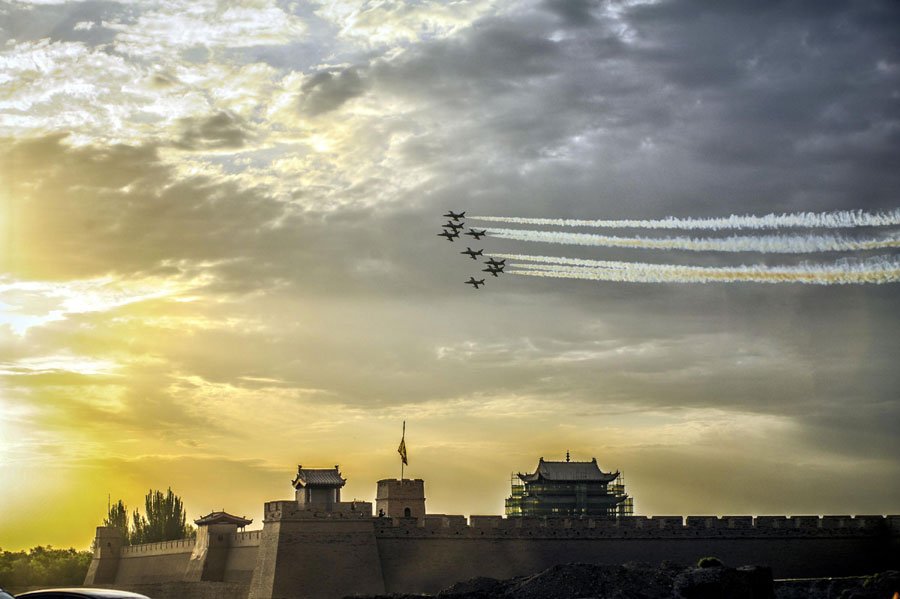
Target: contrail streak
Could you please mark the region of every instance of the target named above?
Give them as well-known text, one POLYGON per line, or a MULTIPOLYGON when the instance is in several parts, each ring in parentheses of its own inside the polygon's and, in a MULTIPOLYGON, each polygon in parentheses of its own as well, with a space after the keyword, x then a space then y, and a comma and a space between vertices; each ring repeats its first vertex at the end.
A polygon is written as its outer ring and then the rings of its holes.
POLYGON ((674 237, 664 238, 622 237, 580 233, 496 228, 487 228, 488 234, 496 238, 569 245, 698 251, 778 253, 805 253, 835 251, 853 251, 900 247, 900 237, 896 234, 880 238, 855 239, 831 235, 777 236, 734 236, 723 238, 708 238, 674 237))
POLYGON ((530 260, 548 258, 552 261, 540 264, 515 264, 508 273, 527 276, 625 282, 660 283, 756 282, 767 283, 798 283, 823 285, 846 284, 878 284, 900 282, 900 257, 877 257, 862 261, 840 261, 830 264, 804 264, 785 266, 745 265, 734 267, 704 267, 667 264, 627 263, 583 260, 548 257, 510 256, 513 260, 523 258, 530 260), (557 261, 572 261, 562 265, 557 261))
POLYGON ((582 227, 611 228, 682 229, 686 230, 699 229, 717 230, 740 229, 814 228, 840 228, 873 227, 900 225, 900 208, 884 212, 870 213, 859 210, 818 213, 807 212, 788 214, 770 214, 762 216, 742 215, 732 215, 720 218, 681 218, 671 217, 653 220, 591 220, 480 216, 468 217, 472 220, 536 225, 582 227))

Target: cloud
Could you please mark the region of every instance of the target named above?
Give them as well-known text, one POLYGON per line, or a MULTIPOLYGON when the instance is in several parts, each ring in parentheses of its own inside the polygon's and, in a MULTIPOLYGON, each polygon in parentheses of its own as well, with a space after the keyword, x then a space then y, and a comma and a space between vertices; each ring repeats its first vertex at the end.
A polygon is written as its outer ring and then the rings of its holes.
MULTIPOLYGON (((155 146, 66 147, 60 135, 5 144, 0 167, 14 203, 10 221, 5 222, 12 251, 4 255, 3 266, 8 273, 40 279, 93 277, 111 272, 133 273, 161 268, 170 274, 179 271, 179 261, 218 261, 239 258, 240 239, 265 234, 263 230, 283 215, 284 206, 253 190, 243 190, 232 184, 217 185, 202 177, 177 178, 172 168, 161 162, 155 146)), ((224 144, 236 138, 229 119, 212 119, 185 134, 194 143, 224 144)))
POLYGON ((314 116, 337 109, 346 102, 365 93, 367 86, 365 81, 361 78, 357 69, 350 67, 339 71, 335 74, 328 71, 319 72, 303 83, 301 88, 300 111, 310 116, 314 116))
POLYGON ((204 118, 184 118, 179 121, 181 135, 175 143, 176 147, 193 150, 202 149, 206 150, 219 149, 236 149, 244 147, 247 140, 253 137, 253 132, 246 122, 235 115, 224 112, 220 112, 214 115, 204 118))

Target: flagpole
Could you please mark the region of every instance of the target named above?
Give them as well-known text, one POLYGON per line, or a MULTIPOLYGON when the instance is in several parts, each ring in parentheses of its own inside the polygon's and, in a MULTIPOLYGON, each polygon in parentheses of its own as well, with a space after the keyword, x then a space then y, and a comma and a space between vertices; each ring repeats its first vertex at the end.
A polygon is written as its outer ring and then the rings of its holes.
MULTIPOLYGON (((404 469, 404 463, 403 456, 401 456, 401 483, 403 479, 404 469)), ((402 434, 401 441, 404 442, 405 440, 405 419, 403 422, 402 434)))

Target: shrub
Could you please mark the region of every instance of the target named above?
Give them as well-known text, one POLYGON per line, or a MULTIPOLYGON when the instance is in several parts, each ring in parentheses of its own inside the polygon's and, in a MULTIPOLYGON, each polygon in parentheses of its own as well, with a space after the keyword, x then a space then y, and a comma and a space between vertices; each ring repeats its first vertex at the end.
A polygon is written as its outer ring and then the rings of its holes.
POLYGON ((702 557, 698 562, 698 567, 703 568, 722 567, 724 566, 723 562, 719 559, 715 557, 702 557))

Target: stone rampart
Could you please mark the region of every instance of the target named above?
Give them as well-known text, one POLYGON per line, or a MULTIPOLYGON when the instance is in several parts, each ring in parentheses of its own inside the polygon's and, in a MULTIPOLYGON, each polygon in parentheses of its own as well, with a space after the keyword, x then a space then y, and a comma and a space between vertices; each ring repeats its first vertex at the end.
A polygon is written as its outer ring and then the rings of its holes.
POLYGON ((183 580, 194 546, 193 540, 186 541, 173 541, 132 546, 123 548, 121 552, 115 583, 121 585, 145 584, 167 582, 175 580, 183 580))
POLYGON ((317 507, 309 504, 301 505, 291 501, 266 502, 264 509, 264 527, 260 542, 257 564, 250 587, 249 599, 317 599, 327 597, 340 597, 365 593, 376 594, 385 592, 374 529, 376 520, 371 515, 371 504, 365 504, 365 510, 356 502, 334 503, 317 507))
POLYGON ((140 585, 185 583, 198 597, 229 584, 232 595, 252 599, 330 599, 358 593, 433 593, 457 581, 478 576, 505 578, 533 573, 559 563, 576 562, 619 564, 630 561, 657 563, 668 559, 690 565, 705 556, 715 556, 732 565, 763 564, 771 566, 777 578, 859 575, 888 569, 900 561, 900 516, 675 516, 599 518, 469 516, 430 514, 423 518, 372 518, 369 504, 338 503, 318 510, 288 500, 266 503, 263 530, 220 535, 212 528, 197 539, 123 547, 114 553, 115 541, 107 529, 98 529, 99 544, 91 570, 101 573, 115 572, 114 585, 135 589, 140 585))
POLYGON ((584 562, 617 564, 630 561, 659 562, 669 559, 687 564, 696 563, 701 557, 715 556, 730 564, 764 564, 772 566, 776 577, 834 576, 868 573, 887 568, 898 559, 896 517, 866 516, 813 517, 689 516, 595 518, 502 518, 494 516, 472 516, 467 523, 462 517, 428 518, 422 527, 413 520, 381 518, 376 521, 375 533, 387 592, 432 593, 458 580, 480 576, 507 578, 536 572, 561 562, 584 562))

